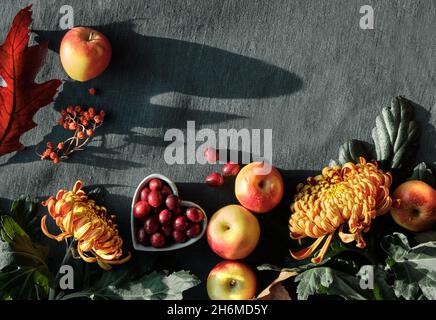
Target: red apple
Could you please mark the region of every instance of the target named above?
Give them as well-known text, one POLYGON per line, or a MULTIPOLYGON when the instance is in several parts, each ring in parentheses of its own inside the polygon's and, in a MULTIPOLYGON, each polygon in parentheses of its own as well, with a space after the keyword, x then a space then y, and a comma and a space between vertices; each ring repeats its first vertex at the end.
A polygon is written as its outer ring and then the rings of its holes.
POLYGON ((256 213, 264 213, 270 211, 279 204, 283 196, 284 188, 282 176, 278 170, 270 165, 262 162, 254 162, 247 165, 238 173, 235 183, 235 194, 240 204, 249 210, 256 213))
POLYGON ((256 276, 252 269, 243 263, 234 261, 223 261, 215 266, 210 272, 207 279, 207 289, 208 295, 211 300, 246 300, 251 299, 255 296, 257 284, 256 276))
POLYGON ((422 181, 412 180, 402 184, 393 192, 392 199, 401 201, 400 202, 399 206, 391 209, 391 214, 395 222, 406 229, 415 232, 420 232, 430 229, 436 221, 436 191, 430 186, 422 181))
POLYGON ((60 47, 60 57, 62 65, 66 72, 72 79, 83 82, 94 78, 101 74, 108 66, 112 55, 112 49, 109 41, 101 32, 85 27, 77 27, 68 31, 62 39, 60 47))
POLYGON ((257 245, 260 235, 260 227, 257 219, 253 214, 243 207, 238 205, 229 205, 218 210, 212 217, 209 222, 207 229, 207 239, 210 247, 213 251, 224 259, 233 260, 242 259, 250 255, 257 245))

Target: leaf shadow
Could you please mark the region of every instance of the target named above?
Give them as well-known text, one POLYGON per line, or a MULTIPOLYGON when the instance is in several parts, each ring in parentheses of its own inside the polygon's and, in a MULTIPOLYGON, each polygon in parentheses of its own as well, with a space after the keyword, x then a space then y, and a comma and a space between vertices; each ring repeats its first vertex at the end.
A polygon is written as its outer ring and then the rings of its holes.
MULTIPOLYGON (((193 120, 201 127, 246 118, 237 114, 231 114, 217 110, 200 110, 195 107, 195 98, 244 99, 251 99, 273 97, 290 94, 302 88, 303 82, 298 76, 286 70, 259 60, 209 46, 180 40, 156 37, 141 34, 141 20, 137 19, 93 27, 103 32, 110 40, 113 48, 112 62, 107 70, 99 77, 84 83, 66 80, 55 102, 55 109, 59 111, 69 105, 78 105, 103 107, 111 118, 96 132, 97 136, 110 136, 110 142, 114 142, 112 136, 121 136, 124 143, 122 147, 115 147, 119 153, 117 159, 112 163, 109 157, 116 154, 104 154, 101 158, 97 153, 97 148, 87 149, 76 157, 72 157, 70 161, 104 168, 115 169, 115 161, 119 170, 143 165, 129 161, 118 161, 129 145, 135 144, 141 149, 150 146, 160 148, 168 145, 163 139, 164 132, 170 128, 186 128, 187 120, 193 120), (164 95, 173 95, 171 105, 162 105, 160 97, 164 95), (87 91, 92 86, 99 90, 97 95, 91 97, 87 91)), ((35 30, 38 42, 49 40, 49 49, 59 52, 60 43, 65 31, 53 31, 35 30)), ((28 155, 17 152, 7 163, 31 162, 32 158, 28 155)), ((54 129, 52 133, 45 136, 41 145, 54 139, 60 133, 54 129)), ((104 144, 101 149, 110 147, 104 144)))

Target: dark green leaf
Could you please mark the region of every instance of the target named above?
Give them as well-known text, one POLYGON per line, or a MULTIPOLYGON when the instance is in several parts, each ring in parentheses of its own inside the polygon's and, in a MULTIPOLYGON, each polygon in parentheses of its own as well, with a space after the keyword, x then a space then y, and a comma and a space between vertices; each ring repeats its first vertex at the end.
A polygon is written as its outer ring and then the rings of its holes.
POLYGON ((395 233, 392 235, 386 236, 382 241, 381 245, 384 251, 388 254, 391 261, 387 266, 395 273, 394 290, 397 297, 403 297, 408 300, 413 300, 418 298, 421 292, 427 299, 436 300, 436 242, 432 241, 420 244, 414 247, 410 247, 409 243, 406 236, 400 233, 395 233))
POLYGON ((410 180, 419 180, 424 182, 428 184, 433 187, 434 185, 435 179, 432 170, 428 168, 424 162, 419 164, 414 168, 412 175, 409 179, 410 180))
POLYGON ((338 161, 331 161, 330 166, 338 165, 342 165, 348 162, 359 163, 359 157, 363 157, 368 160, 367 152, 363 143, 357 140, 351 140, 341 145, 339 151, 338 161))
POLYGON ((39 240, 41 236, 41 232, 40 223, 41 218, 37 216, 37 206, 30 198, 25 196, 22 196, 17 199, 13 201, 11 206, 10 215, 21 228, 35 241, 39 240))
POLYGON ((392 100, 391 106, 383 109, 381 114, 376 119, 376 126, 372 131, 372 135, 375 145, 377 160, 381 163, 383 167, 390 169, 396 168, 400 168, 407 164, 415 154, 417 149, 418 143, 419 132, 417 123, 413 119, 413 107, 409 100, 402 97, 397 97, 392 100))
POLYGON ((0 217, 0 296, 19 300, 24 299, 32 299, 39 298, 48 294, 50 274, 45 259, 48 253, 47 248, 35 244, 21 227, 16 223, 12 217, 5 215, 0 217))
POLYGON ((93 200, 97 203, 99 204, 103 204, 105 200, 107 191, 106 190, 104 187, 100 186, 86 186, 82 188, 86 193, 87 194, 89 199, 93 200))

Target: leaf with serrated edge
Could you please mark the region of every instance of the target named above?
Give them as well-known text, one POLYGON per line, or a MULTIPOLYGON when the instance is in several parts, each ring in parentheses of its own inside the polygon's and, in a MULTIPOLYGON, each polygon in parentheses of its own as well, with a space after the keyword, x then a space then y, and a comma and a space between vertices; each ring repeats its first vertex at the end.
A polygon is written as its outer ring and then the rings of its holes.
POLYGON ((433 187, 434 185, 435 179, 432 170, 428 168, 424 162, 422 162, 415 167, 411 176, 408 180, 417 180, 422 181, 428 184, 433 187))
POLYGON ((414 247, 410 247, 409 243, 406 236, 400 233, 395 233, 392 235, 386 236, 382 241, 381 245, 384 250, 394 262, 389 268, 395 273, 394 289, 397 297, 403 297, 408 300, 417 299, 420 289, 425 297, 432 300, 436 300, 436 241, 431 241, 420 244, 414 247))
POLYGON ((413 108, 410 101, 402 97, 397 97, 393 99, 390 107, 384 108, 381 113, 376 119, 376 126, 372 131, 372 135, 375 145, 377 160, 385 167, 389 169, 400 168, 410 161, 417 148, 419 133, 417 124, 413 119, 413 108))

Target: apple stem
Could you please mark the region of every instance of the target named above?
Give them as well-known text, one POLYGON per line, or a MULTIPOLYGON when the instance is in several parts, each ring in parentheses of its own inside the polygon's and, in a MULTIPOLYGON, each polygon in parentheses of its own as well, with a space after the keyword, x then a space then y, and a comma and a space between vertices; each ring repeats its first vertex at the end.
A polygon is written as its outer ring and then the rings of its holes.
POLYGON ((89 37, 88 41, 92 41, 93 39, 94 34, 92 31, 89 35, 89 37))
POLYGON ((233 287, 236 285, 236 282, 233 278, 230 282, 230 286, 233 287))

